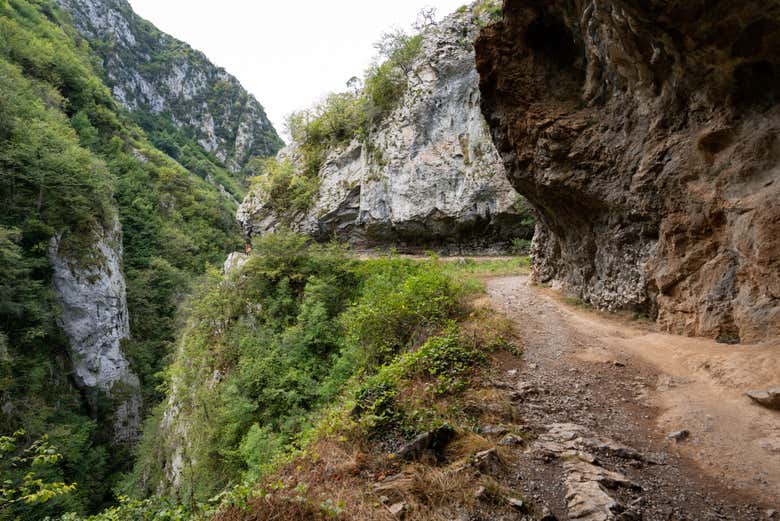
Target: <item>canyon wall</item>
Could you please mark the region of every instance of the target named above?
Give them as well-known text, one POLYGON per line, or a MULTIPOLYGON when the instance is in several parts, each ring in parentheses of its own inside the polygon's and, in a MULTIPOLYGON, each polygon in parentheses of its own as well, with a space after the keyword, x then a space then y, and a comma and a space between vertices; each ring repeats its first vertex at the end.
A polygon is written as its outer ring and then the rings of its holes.
MULTIPOLYGON (((478 14, 472 6, 463 8, 423 32, 422 48, 407 74, 407 86, 396 108, 373 128, 370 135, 331 152, 319 172, 320 188, 312 206, 294 220, 293 228, 324 241, 334 237, 360 247, 391 246, 406 250, 422 247, 440 247, 449 251, 507 249, 514 238, 531 238, 533 225, 524 202, 510 185, 480 110, 480 97, 473 45, 480 26, 487 22, 488 13, 478 14)), ((264 203, 265 193, 249 193, 238 213, 238 219, 248 237, 261 235, 277 228, 281 222, 264 203)), ((296 143, 281 153, 294 159, 296 143)))
POLYGON ((115 443, 134 443, 140 435, 141 423, 141 401, 140 384, 122 350, 122 341, 130 336, 129 318, 126 299, 126 286, 122 270, 122 241, 119 223, 115 220, 111 228, 99 231, 89 252, 78 251, 79 259, 68 253, 60 236, 52 238, 49 251, 49 257, 53 272, 53 285, 62 309, 57 321, 69 340, 69 356, 77 385, 92 395, 91 405, 97 408, 98 392, 112 400, 111 412, 115 443))
POLYGON ((239 171, 251 157, 273 155, 282 143, 260 103, 242 87, 236 78, 210 62, 205 55, 158 29, 134 13, 127 0, 57 0, 71 16, 75 27, 102 58, 107 84, 111 87, 114 98, 131 111, 157 116, 194 137, 197 143, 232 170, 239 171))
POLYGON ((759 1, 561 0, 506 0, 503 21, 484 29, 476 45, 483 110, 513 186, 534 205, 540 217, 533 249, 535 279, 559 286, 597 307, 632 310, 654 316, 666 331, 712 337, 728 343, 760 341, 780 334, 780 110, 780 3, 759 1))

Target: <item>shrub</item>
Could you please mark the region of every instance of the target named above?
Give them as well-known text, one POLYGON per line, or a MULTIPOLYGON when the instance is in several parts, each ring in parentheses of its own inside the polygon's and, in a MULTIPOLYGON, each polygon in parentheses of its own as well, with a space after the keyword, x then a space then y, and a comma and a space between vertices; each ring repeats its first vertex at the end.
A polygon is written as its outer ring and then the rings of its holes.
MULTIPOLYGON (((364 380, 354 391, 355 406, 351 414, 359 419, 359 424, 369 435, 378 434, 386 435, 395 430, 408 437, 418 434, 428 424, 437 422, 435 411, 420 410, 400 399, 403 387, 416 377, 433 378, 435 383, 432 387, 434 393, 439 395, 459 392, 465 389, 475 368, 486 360, 483 348, 495 347, 476 342, 470 343, 463 337, 457 323, 450 321, 442 331, 430 337, 417 349, 399 354, 390 361, 380 366, 376 372, 364 380)), ((420 399, 419 393, 415 391, 415 398, 420 399)))
MULTIPOLYGON (((362 90, 358 88, 347 92, 328 94, 323 101, 308 109, 293 113, 287 119, 287 130, 296 146, 295 153, 299 156, 295 166, 301 172, 297 177, 312 180, 316 179, 327 156, 334 148, 345 145, 355 138, 366 140, 373 126, 390 112, 397 104, 407 86, 408 78, 412 71, 413 64, 422 49, 422 34, 411 36, 399 30, 384 34, 376 46, 383 61, 371 65, 365 74, 362 90)), ((359 83, 355 78, 349 84, 359 83)), ((310 197, 317 193, 308 191, 310 197)), ((311 199, 306 199, 306 207, 311 199)))
POLYGON ((423 38, 421 34, 410 36, 402 31, 398 30, 390 33, 385 33, 376 47, 386 59, 383 63, 372 65, 366 73, 364 92, 368 101, 369 113, 368 119, 373 122, 381 119, 396 106, 407 86, 409 76, 412 72, 413 63, 421 51, 423 38))
POLYGON ((70 494, 76 490, 76 483, 70 484, 58 481, 56 465, 61 462, 62 456, 50 442, 46 435, 24 447, 21 446, 21 440, 26 434, 24 430, 19 430, 9 436, 0 436, 0 473, 3 477, 0 487, 0 519, 20 519, 22 515, 33 515, 33 511, 40 516, 42 512, 36 512, 36 507, 62 496, 70 494))
MULTIPOLYGON (((420 262, 390 258, 360 262, 350 260, 340 246, 309 244, 303 236, 285 232, 259 237, 249 261, 227 281, 217 271, 205 278, 186 308, 177 358, 171 369, 172 387, 184 416, 176 421, 188 427, 188 461, 194 462, 179 490, 183 497, 204 500, 231 483, 247 478, 259 479, 280 456, 303 443, 318 417, 354 379, 377 372, 382 364, 423 343, 430 334, 446 327, 450 320, 463 315, 461 286, 443 272, 443 267, 434 261, 420 262)), ((367 390, 363 400, 371 405, 374 417, 381 418, 392 397, 378 395, 393 388, 379 386, 367 390)), ((155 449, 147 444, 139 464, 142 469, 157 466, 155 449)))
POLYGON ((435 262, 415 263, 393 260, 367 261, 362 269, 370 273, 361 290, 362 298, 343 318, 347 334, 358 349, 365 365, 382 364, 411 343, 419 341, 457 315, 461 309, 460 301, 463 291, 435 262))
POLYGON ((498 21, 503 17, 503 6, 501 1, 497 0, 482 0, 474 6, 473 12, 473 16, 476 21, 482 25, 488 25, 498 21))
POLYGON ((458 327, 455 323, 450 323, 446 330, 440 335, 431 338, 410 357, 408 364, 413 371, 426 374, 436 378, 437 382, 437 392, 441 394, 463 390, 468 382, 467 375, 473 371, 475 366, 485 361, 485 356, 482 351, 478 350, 476 345, 468 346, 461 337, 458 327))
POLYGON ((73 513, 65 514, 60 521, 193 521, 197 519, 208 519, 208 510, 199 506, 196 513, 190 509, 174 502, 163 498, 157 498, 142 500, 134 499, 124 496, 120 496, 118 505, 107 509, 96 515, 83 517, 73 513))
POLYGON ((289 225, 299 213, 308 209, 319 189, 319 179, 316 175, 312 176, 307 175, 306 171, 299 172, 289 159, 266 158, 268 159, 253 159, 248 168, 255 174, 251 181, 251 189, 261 200, 261 204, 276 217, 281 225, 289 225))
POLYGON ((527 239, 521 238, 513 238, 511 242, 511 252, 516 255, 520 255, 527 254, 530 249, 531 245, 531 241, 527 239))
POLYGON ((296 152, 300 155, 300 166, 304 177, 316 178, 328 152, 334 148, 345 144, 364 133, 367 124, 365 100, 360 93, 347 92, 345 93, 331 93, 320 103, 311 108, 291 114, 287 120, 287 130, 297 146, 296 152))

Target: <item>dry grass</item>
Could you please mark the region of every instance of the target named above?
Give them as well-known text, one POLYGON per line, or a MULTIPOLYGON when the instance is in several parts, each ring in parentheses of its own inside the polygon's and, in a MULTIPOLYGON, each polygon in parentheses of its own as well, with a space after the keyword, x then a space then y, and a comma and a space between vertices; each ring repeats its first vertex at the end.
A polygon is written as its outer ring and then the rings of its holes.
POLYGON ((486 353, 507 352, 513 355, 520 355, 522 344, 514 323, 508 316, 491 308, 489 300, 485 298, 480 297, 472 300, 470 304, 470 311, 468 317, 461 324, 461 337, 486 353))
POLYGON ((477 453, 493 447, 494 443, 487 439, 473 432, 465 431, 456 439, 448 445, 446 452, 447 460, 455 462, 462 461, 477 453))

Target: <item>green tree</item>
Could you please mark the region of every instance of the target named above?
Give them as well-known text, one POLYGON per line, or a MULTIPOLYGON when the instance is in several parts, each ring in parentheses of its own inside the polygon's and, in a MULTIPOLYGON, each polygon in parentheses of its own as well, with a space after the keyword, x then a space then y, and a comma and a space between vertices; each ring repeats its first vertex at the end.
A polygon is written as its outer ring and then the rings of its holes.
POLYGON ((51 476, 51 468, 59 463, 62 457, 48 440, 48 436, 44 435, 24 448, 19 439, 26 435, 25 430, 19 430, 9 436, 0 436, 0 475, 2 479, 0 486, 0 519, 17 519, 22 511, 29 515, 36 505, 44 504, 60 496, 69 494, 76 490, 76 484, 53 480, 51 476))

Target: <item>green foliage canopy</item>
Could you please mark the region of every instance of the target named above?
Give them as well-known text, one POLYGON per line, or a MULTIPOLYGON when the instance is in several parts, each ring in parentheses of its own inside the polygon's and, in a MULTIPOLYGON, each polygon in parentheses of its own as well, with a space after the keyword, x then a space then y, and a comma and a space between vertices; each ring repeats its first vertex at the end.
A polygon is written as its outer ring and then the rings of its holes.
MULTIPOLYGON (((252 258, 228 279, 216 271, 205 278, 189 302, 176 358, 170 370, 170 388, 180 414, 176 422, 187 426, 187 459, 179 491, 182 501, 203 500, 244 478, 257 478, 312 426, 318 414, 343 392, 347 382, 357 375, 372 371, 462 314, 463 287, 442 272, 442 268, 434 261, 422 263, 394 258, 359 262, 351 259, 339 245, 309 245, 304 237, 288 233, 264 235, 254 246, 252 258)), ((134 481, 142 481, 141 476, 155 476, 147 482, 156 488, 161 472, 156 444, 149 444, 142 450, 134 481)), ((156 440, 177 434, 150 424, 145 440, 156 440)), ((169 437, 167 443, 179 443, 169 437)))

